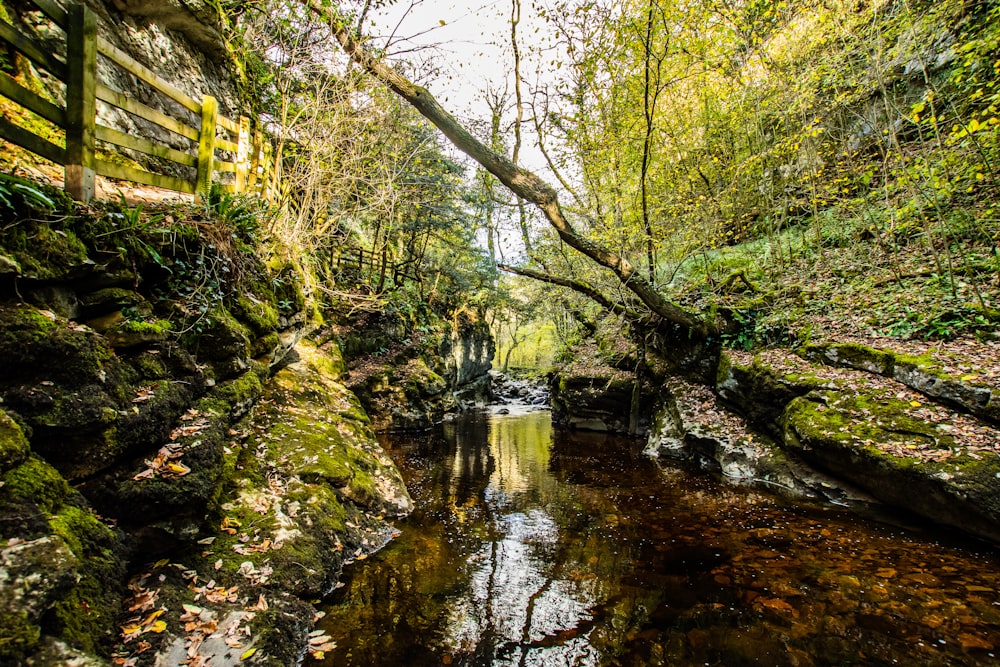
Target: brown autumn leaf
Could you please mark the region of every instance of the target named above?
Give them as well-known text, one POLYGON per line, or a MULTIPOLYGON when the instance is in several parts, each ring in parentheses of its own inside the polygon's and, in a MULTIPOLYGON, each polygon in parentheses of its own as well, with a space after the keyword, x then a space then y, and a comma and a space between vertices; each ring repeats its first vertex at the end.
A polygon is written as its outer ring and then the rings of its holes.
POLYGON ((771 610, 793 612, 794 608, 789 604, 783 600, 774 598, 761 598, 757 601, 763 606, 771 610))
POLYGON ((993 650, 994 645, 983 639, 968 633, 962 633, 958 635, 958 639, 964 649, 972 649, 993 650))

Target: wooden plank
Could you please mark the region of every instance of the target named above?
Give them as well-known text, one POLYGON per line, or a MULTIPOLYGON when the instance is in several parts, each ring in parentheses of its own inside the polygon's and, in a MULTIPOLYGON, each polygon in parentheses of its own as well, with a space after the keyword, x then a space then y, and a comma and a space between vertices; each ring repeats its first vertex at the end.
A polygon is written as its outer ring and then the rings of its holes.
POLYGON ((198 130, 183 123, 161 112, 131 98, 102 84, 97 85, 97 98, 112 105, 160 126, 174 133, 197 142, 199 138, 198 130))
POLYGON ((0 137, 35 154, 58 164, 63 164, 65 152, 63 148, 52 143, 18 126, 4 118, 0 116, 0 137))
POLYGON ((240 128, 238 123, 224 116, 219 115, 217 119, 219 125, 234 135, 238 134, 240 128))
POLYGON ((196 200, 204 202, 209 194, 214 170, 216 133, 218 104, 216 99, 209 95, 205 95, 201 103, 202 115, 198 153, 198 160, 196 184, 196 200))
POLYGON ((12 26, 0 19, 0 39, 6 42, 35 63, 53 74, 61 81, 66 81, 67 67, 65 63, 49 53, 46 47, 23 35, 12 26))
POLYGON ((194 167, 198 164, 194 155, 158 144, 140 137, 133 136, 98 124, 96 130, 97 139, 111 143, 149 155, 169 160, 185 166, 194 167))
POLYGON ((52 103, 17 83, 15 79, 4 73, 0 72, 0 94, 10 99, 56 125, 61 128, 65 127, 66 120, 65 109, 52 103))
POLYGON ((235 173, 237 168, 237 164, 233 162, 221 161, 216 160, 214 163, 214 171, 218 172, 227 173, 235 173))
POLYGON ((216 137, 215 145, 216 149, 229 152, 234 153, 238 152, 239 148, 238 144, 233 142, 217 138, 216 137))
POLYGON ((247 186, 249 162, 250 140, 250 122, 249 118, 241 115, 238 136, 238 147, 236 159, 235 186, 235 192, 244 192, 247 186))
POLYGON ((96 102, 97 17, 95 13, 83 4, 71 4, 68 13, 67 37, 66 118, 65 181, 64 187, 67 193, 75 199, 88 204, 95 194, 94 165, 96 102))
POLYGON ((250 152, 250 165, 247 180, 247 189, 251 191, 255 190, 259 176, 258 172, 262 158, 262 149, 263 137, 262 133, 259 129, 254 132, 250 152))
POLYGON ((188 194, 193 194, 195 188, 192 182, 172 176, 157 174, 136 168, 98 160, 96 163, 98 175, 159 187, 188 194))
POLYGON ((57 25, 64 29, 68 26, 68 16, 66 11, 60 6, 51 0, 30 0, 36 6, 57 25))
POLYGON ((195 113, 201 114, 201 105, 194 99, 173 85, 160 78, 157 74, 122 51, 102 37, 97 37, 98 52, 103 55, 130 73, 136 76, 160 92, 166 95, 188 109, 195 113))

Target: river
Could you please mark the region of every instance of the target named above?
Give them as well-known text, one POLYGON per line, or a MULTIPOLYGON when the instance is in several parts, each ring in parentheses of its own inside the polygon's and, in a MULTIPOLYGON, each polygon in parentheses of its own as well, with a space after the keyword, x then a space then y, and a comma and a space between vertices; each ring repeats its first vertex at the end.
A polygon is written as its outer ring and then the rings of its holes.
POLYGON ((662 467, 642 455, 640 442, 597 434, 554 432, 547 412, 513 415, 476 415, 453 422, 430 434, 385 436, 382 442, 400 467, 418 509, 398 526, 401 534, 382 551, 345 569, 345 584, 328 599, 320 625, 339 645, 321 665, 489 665, 971 665, 1000 664, 1000 561, 989 547, 942 534, 922 534, 871 521, 832 506, 808 506, 718 480, 712 475, 679 467, 662 467))

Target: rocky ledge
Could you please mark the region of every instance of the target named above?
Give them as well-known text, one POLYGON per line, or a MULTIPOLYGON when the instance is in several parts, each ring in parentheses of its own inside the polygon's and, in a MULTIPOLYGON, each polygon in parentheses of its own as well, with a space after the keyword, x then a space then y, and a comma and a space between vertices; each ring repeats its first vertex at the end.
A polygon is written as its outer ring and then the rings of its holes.
MULTIPOLYGON (((644 405, 651 413, 650 427, 640 432, 648 438, 647 452, 656 457, 694 460, 733 479, 839 503, 883 503, 992 542, 1000 542, 1000 431, 996 414, 997 391, 987 373, 934 354, 915 356, 853 343, 825 343, 796 350, 770 349, 751 353, 731 351, 721 352, 714 384, 707 385, 669 376, 647 392, 644 405)), ((574 427, 627 432, 627 417, 633 410, 633 378, 617 369, 590 365, 584 370, 565 369, 553 379, 553 402, 564 414, 560 421, 574 427)))
POLYGON ((323 641, 306 641, 316 613, 310 602, 331 590, 344 564, 382 546, 393 534, 387 519, 409 510, 410 503, 396 469, 377 446, 370 422, 355 397, 338 381, 345 369, 335 344, 311 349, 302 339, 313 325, 295 266, 272 259, 267 265, 242 236, 200 207, 175 207, 159 212, 113 207, 85 209, 64 201, 65 212, 6 222, 0 233, 0 665, 97 665, 204 664, 209 657, 213 664, 294 664, 307 650, 322 651, 323 641))

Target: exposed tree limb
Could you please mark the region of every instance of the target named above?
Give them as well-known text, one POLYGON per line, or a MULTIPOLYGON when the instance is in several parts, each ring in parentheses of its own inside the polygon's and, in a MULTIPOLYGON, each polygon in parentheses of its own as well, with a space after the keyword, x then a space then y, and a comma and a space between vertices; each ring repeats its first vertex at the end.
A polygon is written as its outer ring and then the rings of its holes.
POLYGON ((404 99, 433 124, 459 149, 494 175, 515 194, 538 207, 564 242, 609 270, 656 315, 689 330, 694 335, 704 338, 717 330, 716 325, 666 299, 640 275, 628 260, 580 234, 563 215, 555 189, 534 173, 519 167, 506 157, 491 150, 476 138, 437 102, 433 95, 424 88, 416 85, 383 61, 370 55, 357 40, 336 8, 324 7, 320 0, 302 0, 311 11, 327 22, 344 52, 364 69, 404 99))
POLYGON ((624 317, 632 321, 640 320, 640 315, 622 305, 611 300, 595 288, 585 283, 521 267, 516 267, 503 264, 498 264, 499 269, 506 272, 531 278, 535 280, 568 288, 586 296, 602 307, 613 313, 624 317))

